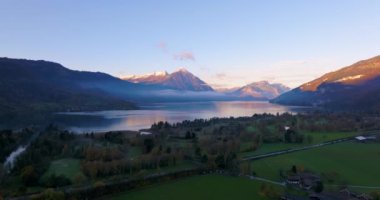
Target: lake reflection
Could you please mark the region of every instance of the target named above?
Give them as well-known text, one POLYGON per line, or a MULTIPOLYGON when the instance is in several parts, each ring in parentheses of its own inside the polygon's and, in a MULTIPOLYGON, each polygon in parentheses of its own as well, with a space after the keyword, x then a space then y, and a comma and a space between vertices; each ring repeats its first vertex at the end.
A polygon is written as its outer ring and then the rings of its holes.
POLYGON ((253 114, 270 113, 274 114, 288 112, 296 113, 305 111, 309 109, 304 107, 292 107, 273 104, 266 102, 242 101, 226 101, 222 102, 196 102, 174 103, 159 103, 140 106, 141 110, 123 110, 109 111, 87 112, 83 112, 61 113, 56 116, 55 122, 75 132, 94 132, 120 130, 137 130, 150 127, 153 123, 161 121, 167 121, 171 123, 180 122, 184 120, 191 120, 199 118, 207 119, 215 117, 227 117, 252 116, 253 114))

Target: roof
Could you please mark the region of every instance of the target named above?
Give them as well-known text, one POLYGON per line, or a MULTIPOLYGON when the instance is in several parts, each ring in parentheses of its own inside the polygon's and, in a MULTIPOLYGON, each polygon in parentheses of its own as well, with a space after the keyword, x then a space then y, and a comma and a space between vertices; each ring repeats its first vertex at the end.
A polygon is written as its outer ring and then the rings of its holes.
POLYGON ((293 176, 289 176, 288 175, 287 180, 294 181, 300 181, 301 177, 300 179, 300 176, 296 175, 291 175, 293 176))
POLYGON ((354 138, 361 141, 363 140, 366 140, 367 138, 363 136, 358 136, 354 138))

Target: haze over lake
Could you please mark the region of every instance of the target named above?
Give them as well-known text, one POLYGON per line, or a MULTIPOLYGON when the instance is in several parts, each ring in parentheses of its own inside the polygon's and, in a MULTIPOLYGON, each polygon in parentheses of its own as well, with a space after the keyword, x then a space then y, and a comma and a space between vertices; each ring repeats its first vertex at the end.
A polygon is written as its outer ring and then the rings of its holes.
POLYGON ((170 123, 180 122, 184 120, 205 119, 209 119, 215 117, 231 117, 252 116, 253 114, 270 113, 272 114, 288 112, 296 113, 310 110, 310 108, 304 107, 285 106, 269 103, 265 101, 212 101, 210 102, 194 102, 172 103, 158 103, 140 106, 141 110, 115 110, 91 112, 81 112, 61 113, 57 114, 55 121, 58 124, 78 133, 85 132, 97 132, 121 130, 138 130, 150 127, 153 123, 161 121, 167 121, 170 123))

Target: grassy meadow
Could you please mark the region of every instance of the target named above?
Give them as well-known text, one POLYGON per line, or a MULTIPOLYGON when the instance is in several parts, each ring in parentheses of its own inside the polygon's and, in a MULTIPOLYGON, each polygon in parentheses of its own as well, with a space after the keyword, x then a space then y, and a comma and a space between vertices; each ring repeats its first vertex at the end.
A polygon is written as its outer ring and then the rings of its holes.
POLYGON ((370 143, 366 144, 354 142, 347 142, 319 148, 287 154, 255 161, 251 161, 252 170, 259 176, 279 181, 281 181, 280 170, 289 170, 294 165, 304 169, 313 171, 320 174, 325 173, 335 181, 329 182, 332 184, 342 184, 368 186, 380 186, 380 181, 378 177, 380 177, 380 143, 370 143))
POLYGON ((74 181, 75 176, 76 176, 80 175, 84 177, 84 175, 80 167, 80 160, 76 159, 68 158, 67 159, 63 159, 52 161, 48 169, 44 175, 40 178, 43 180, 47 178, 51 175, 53 174, 58 175, 62 175, 71 180, 72 181, 74 181))
MULTIPOLYGON (((165 200, 178 199, 180 196, 182 200, 204 199, 215 199, 222 200, 233 199, 238 196, 241 199, 253 199, 257 200, 264 199, 269 199, 259 193, 262 182, 240 177, 230 177, 214 175, 206 175, 204 176, 197 176, 179 180, 159 184, 125 193, 118 194, 106 197, 105 199, 120 200, 126 199, 131 200, 148 199, 165 200)), ((273 186, 277 191, 282 192, 283 188, 273 186)))
POLYGON ((302 143, 283 143, 285 142, 277 143, 265 143, 261 145, 260 145, 258 149, 254 151, 244 151, 244 149, 247 149, 252 144, 248 142, 242 143, 241 148, 242 152, 240 154, 242 157, 258 155, 267 153, 277 151, 295 148, 311 145, 325 142, 342 138, 350 137, 358 134, 355 132, 306 132, 304 133, 306 139, 309 135, 313 139, 309 142, 308 143, 307 139, 302 143))

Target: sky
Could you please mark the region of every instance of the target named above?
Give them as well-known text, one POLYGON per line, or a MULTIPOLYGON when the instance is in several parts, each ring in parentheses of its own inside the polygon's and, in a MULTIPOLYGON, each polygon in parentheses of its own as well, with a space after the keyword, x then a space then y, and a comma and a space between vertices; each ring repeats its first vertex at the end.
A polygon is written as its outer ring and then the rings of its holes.
POLYGON ((380 54, 380 1, 376 0, 263 0, 259 1, 253 0, 193 0, 189 1, 169 0, 64 0, 0 0, 0 57, 21 58, 54 61, 74 70, 97 71, 105 72, 118 77, 162 71, 172 72, 182 66, 215 88, 235 87, 262 80, 281 83, 294 88, 325 73, 380 54))

